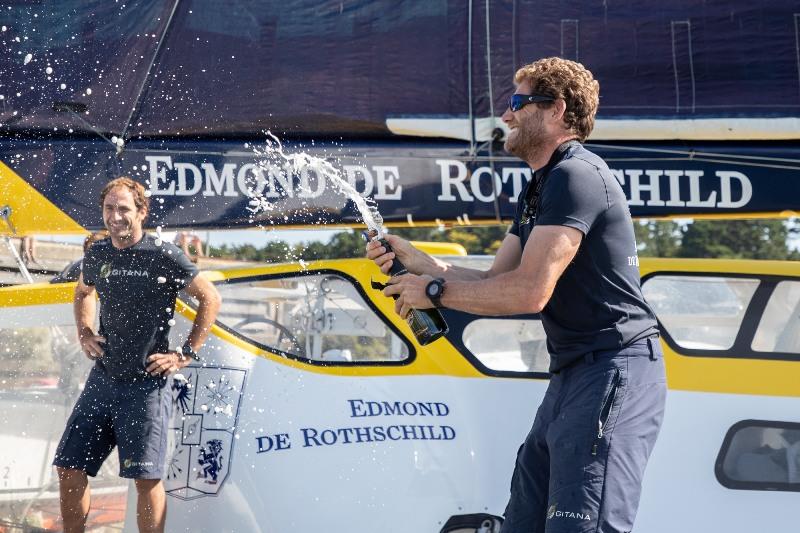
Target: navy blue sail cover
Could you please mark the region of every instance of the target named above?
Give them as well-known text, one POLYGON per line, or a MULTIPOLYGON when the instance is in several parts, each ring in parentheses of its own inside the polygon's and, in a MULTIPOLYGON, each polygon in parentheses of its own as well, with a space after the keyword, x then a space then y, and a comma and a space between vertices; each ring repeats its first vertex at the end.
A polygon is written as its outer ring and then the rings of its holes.
POLYGON ((302 0, 284 1, 146 0, 125 3, 100 0, 61 0, 57 2, 20 2, 0 0, 0 47, 2 133, 56 128, 89 133, 90 125, 100 130, 132 137, 253 134, 267 128, 281 135, 391 137, 386 118, 416 116, 445 117, 468 116, 471 101, 475 116, 489 116, 489 74, 495 114, 499 117, 512 90, 513 71, 521 65, 541 57, 559 56, 584 62, 600 82, 602 94, 599 118, 640 117, 680 118, 796 116, 800 105, 797 59, 798 4, 791 0, 754 3, 744 0, 648 2, 620 1, 491 0, 487 14, 484 2, 445 0, 302 0), (76 102, 86 107, 79 117, 52 110, 56 102, 76 102))
MULTIPOLYGON (((61 141, 35 140, 6 142, 0 149, 0 159, 51 201, 86 228, 101 228, 102 222, 97 203, 101 187, 115 176, 128 175, 144 184, 151 194, 151 215, 148 222, 151 226, 209 228, 333 224, 355 225, 362 222, 354 205, 331 180, 311 169, 293 173, 271 161, 267 165, 253 150, 255 143, 236 141, 135 141, 119 154, 104 140, 61 141)), ((531 170, 518 159, 508 156, 469 155, 468 144, 454 141, 400 142, 372 142, 338 144, 314 142, 288 143, 283 148, 288 153, 306 152, 329 160, 338 175, 360 193, 375 200, 385 221, 399 224, 441 221, 472 223, 512 219, 516 209, 516 196, 531 178, 531 170)), ((800 147, 745 145, 731 149, 722 143, 691 146, 641 143, 636 145, 586 145, 605 159, 625 192, 632 215, 636 217, 777 213, 797 209, 800 192, 797 164, 769 160, 800 161, 800 147)))
MULTIPOLYGON (((503 114, 516 67, 538 58, 555 55, 580 61, 592 70, 602 87, 598 121, 633 120, 755 119, 768 128, 772 120, 796 117, 800 106, 800 78, 797 68, 799 19, 797 2, 677 1, 665 3, 529 0, 459 1, 447 0, 308 0, 280 1, 147 0, 125 3, 96 0, 33 2, 0 1, 0 160, 83 226, 100 227, 95 198, 106 181, 128 173, 152 191, 152 225, 191 227, 231 227, 358 222, 353 205, 311 173, 285 178, 259 166, 252 149, 271 131, 286 141, 287 151, 304 151, 329 158, 358 190, 376 200, 387 222, 510 220, 516 194, 530 176, 530 170, 501 150, 503 145, 469 142, 475 121, 503 114), (447 139, 402 135, 391 124, 403 120, 460 121, 461 133, 447 139), (269 202, 271 210, 251 211, 253 195, 269 202)), ((654 143, 636 139, 589 146, 606 159, 625 190, 633 216, 782 212, 798 208, 798 148, 790 141, 707 142, 674 140, 654 143)))

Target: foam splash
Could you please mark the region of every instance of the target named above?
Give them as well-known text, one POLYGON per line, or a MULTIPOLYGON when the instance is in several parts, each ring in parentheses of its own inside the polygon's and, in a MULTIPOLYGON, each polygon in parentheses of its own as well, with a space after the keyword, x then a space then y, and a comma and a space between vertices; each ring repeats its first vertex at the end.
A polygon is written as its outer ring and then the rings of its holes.
MULTIPOLYGON (((279 138, 267 130, 267 140, 264 148, 252 148, 259 157, 258 166, 266 171, 277 162, 284 162, 282 166, 289 175, 301 175, 305 172, 312 171, 316 176, 326 179, 336 191, 343 195, 354 203, 361 217, 362 222, 371 230, 375 231, 379 236, 383 237, 383 220, 374 201, 363 196, 342 176, 342 172, 327 160, 311 155, 306 152, 292 153, 287 154, 279 138)), ((274 205, 262 195, 256 194, 250 201, 247 209, 253 214, 268 212, 274 210, 274 205)))

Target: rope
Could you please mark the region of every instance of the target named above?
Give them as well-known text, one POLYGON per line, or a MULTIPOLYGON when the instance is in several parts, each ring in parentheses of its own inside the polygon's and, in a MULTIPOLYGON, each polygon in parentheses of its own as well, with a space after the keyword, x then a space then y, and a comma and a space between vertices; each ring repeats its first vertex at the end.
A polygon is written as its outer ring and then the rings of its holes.
POLYGON ((467 59, 468 63, 467 67, 468 71, 468 109, 470 128, 470 155, 474 156, 476 152, 475 147, 475 128, 473 108, 472 66, 472 30, 473 8, 473 0, 469 0, 468 9, 468 44, 467 49, 468 55, 467 59))
POLYGON ((180 0, 175 0, 173 7, 152 57, 144 78, 137 94, 137 96, 126 123, 125 127, 120 136, 124 140, 129 129, 135 114, 138 110, 140 104, 141 98, 147 84, 150 79, 151 71, 159 54, 167 33, 170 27, 175 13, 180 2, 180 0))
MULTIPOLYGON (((728 163, 752 160, 773 163, 789 163, 800 165, 800 159, 784 158, 766 156, 746 155, 729 154, 714 152, 700 152, 693 150, 684 150, 642 147, 622 145, 608 145, 602 144, 586 143, 585 146, 589 148, 598 148, 608 150, 623 150, 635 152, 650 153, 659 153, 677 155, 683 156, 688 159, 713 158, 714 162, 719 162, 719 160, 731 159, 737 161, 727 161, 728 163)), ((792 166, 780 166, 762 165, 766 168, 796 168, 792 166)), ((758 164, 750 163, 749 166, 759 166, 758 164)))
POLYGON ((490 161, 491 182, 493 194, 493 205, 497 222, 501 221, 500 209, 498 197, 498 192, 495 177, 495 170, 493 153, 494 135, 496 122, 494 106, 493 91, 491 48, 490 15, 490 4, 489 0, 485 0, 486 36, 487 71, 488 79, 488 92, 490 112, 490 124, 491 128, 488 146, 490 161))

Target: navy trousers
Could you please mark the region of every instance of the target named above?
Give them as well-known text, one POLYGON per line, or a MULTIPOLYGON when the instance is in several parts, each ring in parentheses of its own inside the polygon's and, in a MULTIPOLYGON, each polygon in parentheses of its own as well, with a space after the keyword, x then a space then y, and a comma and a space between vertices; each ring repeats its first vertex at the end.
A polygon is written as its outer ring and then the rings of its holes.
POLYGON ((624 349, 594 352, 553 376, 529 434, 519 450, 511 485, 511 493, 501 533, 616 533, 632 531, 640 496, 644 470, 662 423, 666 394, 666 381, 662 352, 657 336, 635 342, 624 349))

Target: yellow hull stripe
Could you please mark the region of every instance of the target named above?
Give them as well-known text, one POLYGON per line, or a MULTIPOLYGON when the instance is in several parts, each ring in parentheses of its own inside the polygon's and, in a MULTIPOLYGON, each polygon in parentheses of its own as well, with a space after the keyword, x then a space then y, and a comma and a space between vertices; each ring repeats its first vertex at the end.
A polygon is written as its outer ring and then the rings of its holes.
MULTIPOLYGON (((88 233, 84 228, 60 209, 0 160, 0 207, 10 206, 12 210, 10 220, 17 235, 26 235, 34 233, 57 234, 83 234, 88 233)), ((13 235, 12 229, 0 218, 0 235, 13 235)))
MULTIPOLYGON (((321 374, 356 377, 363 376, 405 376, 434 375, 459 377, 488 378, 473 367, 464 356, 444 339, 423 347, 416 344, 406 323, 395 314, 392 300, 372 293, 369 283, 371 277, 381 281, 385 278, 373 263, 360 259, 349 260, 319 261, 308 264, 308 270, 327 269, 340 271, 356 279, 382 315, 399 329, 405 338, 411 340, 417 357, 408 364, 399 366, 365 366, 351 365, 325 366, 303 362, 263 350, 215 325, 211 333, 226 343, 273 362, 301 370, 321 374)), ((770 396, 800 397, 800 361, 790 361, 684 356, 664 345, 669 389, 700 392, 770 396)), ((641 266, 642 275, 658 272, 707 273, 800 276, 800 266, 791 262, 731 260, 642 259, 641 266)), ((75 284, 36 284, 28 286, 0 288, 0 307, 71 303, 75 284)), ((274 265, 203 274, 216 280, 298 272, 295 265, 274 265)), ((175 310, 191 321, 194 317, 194 311, 180 301, 175 310)))

